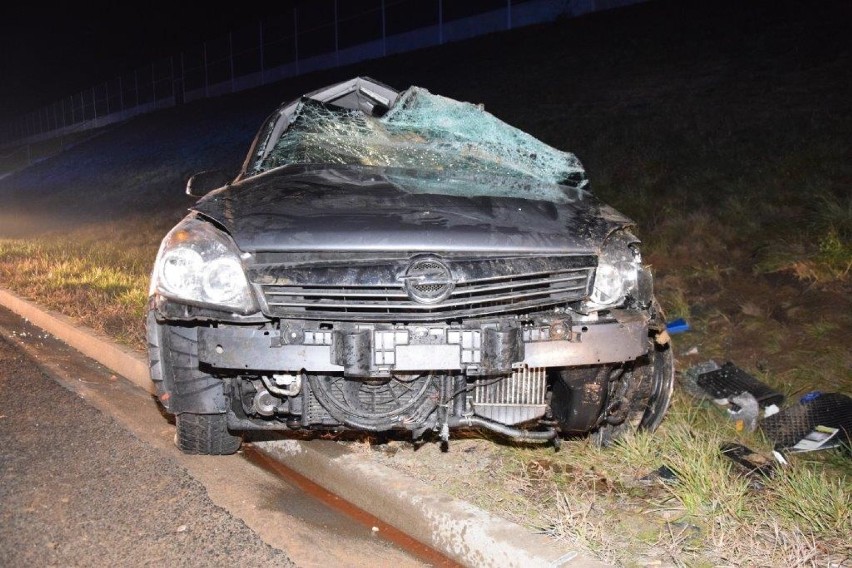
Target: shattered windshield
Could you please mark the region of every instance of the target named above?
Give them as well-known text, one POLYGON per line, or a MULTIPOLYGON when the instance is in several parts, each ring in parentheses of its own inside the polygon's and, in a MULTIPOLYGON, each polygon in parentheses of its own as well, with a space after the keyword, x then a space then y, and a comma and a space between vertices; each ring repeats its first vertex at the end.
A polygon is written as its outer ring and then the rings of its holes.
POLYGON ((255 164, 254 174, 289 164, 334 164, 380 166, 470 178, 513 177, 517 193, 527 193, 540 185, 561 184, 582 187, 586 184, 583 167, 573 154, 555 149, 524 132, 501 121, 479 106, 431 94, 425 89, 412 87, 401 94, 396 104, 384 116, 375 117, 358 110, 348 110, 306 98, 300 101, 292 115, 290 125, 277 141, 271 141, 271 150, 255 164), (531 179, 539 184, 528 184, 531 179))

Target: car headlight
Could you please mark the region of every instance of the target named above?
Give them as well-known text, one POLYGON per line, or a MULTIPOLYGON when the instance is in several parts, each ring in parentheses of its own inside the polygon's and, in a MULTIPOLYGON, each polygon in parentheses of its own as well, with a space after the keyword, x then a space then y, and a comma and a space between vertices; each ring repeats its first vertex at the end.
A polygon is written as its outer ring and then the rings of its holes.
POLYGON ((593 290, 591 294, 589 307, 614 307, 620 305, 630 296, 637 298, 648 294, 649 292, 640 293, 640 281, 650 277, 648 271, 642 267, 637 238, 625 231, 618 231, 609 237, 605 242, 598 260, 593 290))
POLYGON ((157 293, 169 298, 188 303, 230 309, 240 313, 252 313, 258 310, 243 269, 238 250, 230 237, 209 223, 190 216, 173 228, 163 240, 153 270, 149 295, 157 293))

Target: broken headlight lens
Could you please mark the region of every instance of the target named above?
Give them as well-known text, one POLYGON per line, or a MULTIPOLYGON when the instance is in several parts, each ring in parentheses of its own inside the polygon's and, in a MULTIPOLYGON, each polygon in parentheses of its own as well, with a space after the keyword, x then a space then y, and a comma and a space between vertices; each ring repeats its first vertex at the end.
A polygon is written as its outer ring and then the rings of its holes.
POLYGON ((169 298, 187 303, 231 309, 244 314, 256 312, 258 308, 250 290, 236 246, 228 236, 208 223, 195 218, 188 218, 177 225, 164 239, 157 256, 151 280, 150 295, 157 293, 169 298))
POLYGON ((588 306, 592 308, 607 307, 614 307, 623 303, 629 295, 637 296, 639 274, 642 269, 641 264, 641 257, 638 247, 638 239, 626 231, 620 231, 610 236, 605 243, 600 254, 596 271, 594 285, 588 306))

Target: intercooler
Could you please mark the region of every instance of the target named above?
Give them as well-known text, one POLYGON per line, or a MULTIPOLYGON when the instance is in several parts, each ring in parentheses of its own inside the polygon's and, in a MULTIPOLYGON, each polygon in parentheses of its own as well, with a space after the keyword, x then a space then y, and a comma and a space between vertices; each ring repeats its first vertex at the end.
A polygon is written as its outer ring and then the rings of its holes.
POLYGON ((473 405, 475 414, 504 424, 513 425, 529 421, 543 416, 546 408, 546 367, 532 368, 524 366, 513 370, 510 376, 499 379, 480 379, 474 389, 473 405))

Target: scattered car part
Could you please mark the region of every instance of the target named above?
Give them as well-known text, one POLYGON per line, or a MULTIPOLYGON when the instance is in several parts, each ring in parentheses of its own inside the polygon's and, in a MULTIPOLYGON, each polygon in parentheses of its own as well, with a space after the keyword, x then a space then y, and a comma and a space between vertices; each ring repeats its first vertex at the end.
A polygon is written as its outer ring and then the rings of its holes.
POLYGON ((759 403, 753 395, 747 392, 743 392, 730 398, 731 408, 727 409, 731 418, 736 422, 738 431, 745 430, 751 432, 757 430, 757 423, 760 412, 759 403))
POLYGON ((738 465, 741 473, 749 479, 749 485, 754 489, 762 489, 764 486, 764 481, 773 476, 775 472, 776 464, 780 463, 782 465, 787 462, 777 462, 764 456, 741 444, 735 443, 723 443, 719 449, 724 457, 728 458, 738 465))
POLYGON ((772 404, 780 404, 784 398, 783 394, 779 393, 735 365, 728 361, 721 368, 700 374, 696 380, 696 384, 715 399, 728 399, 741 393, 748 393, 755 398, 762 408, 772 404))
POLYGON ((689 324, 686 320, 682 318, 678 318, 666 324, 666 329, 668 333, 673 335, 676 334, 683 333, 691 329, 689 324))
POLYGON ((660 481, 669 484, 674 484, 678 482, 678 478, 676 472, 666 465, 663 465, 638 480, 644 484, 651 484, 660 481))
POLYGON ((720 449, 723 455, 738 464, 744 467, 748 475, 757 474, 767 477, 773 475, 774 463, 770 460, 741 444, 728 442, 721 445, 720 449))
POLYGON ((776 449, 791 449, 812 434, 814 444, 804 444, 809 449, 814 449, 815 443, 822 449, 841 443, 848 445, 852 442, 852 398, 842 393, 822 393, 814 397, 808 397, 800 402, 764 419, 760 425, 766 436, 776 444, 776 449), (833 437, 834 443, 829 443, 828 437, 833 437))

